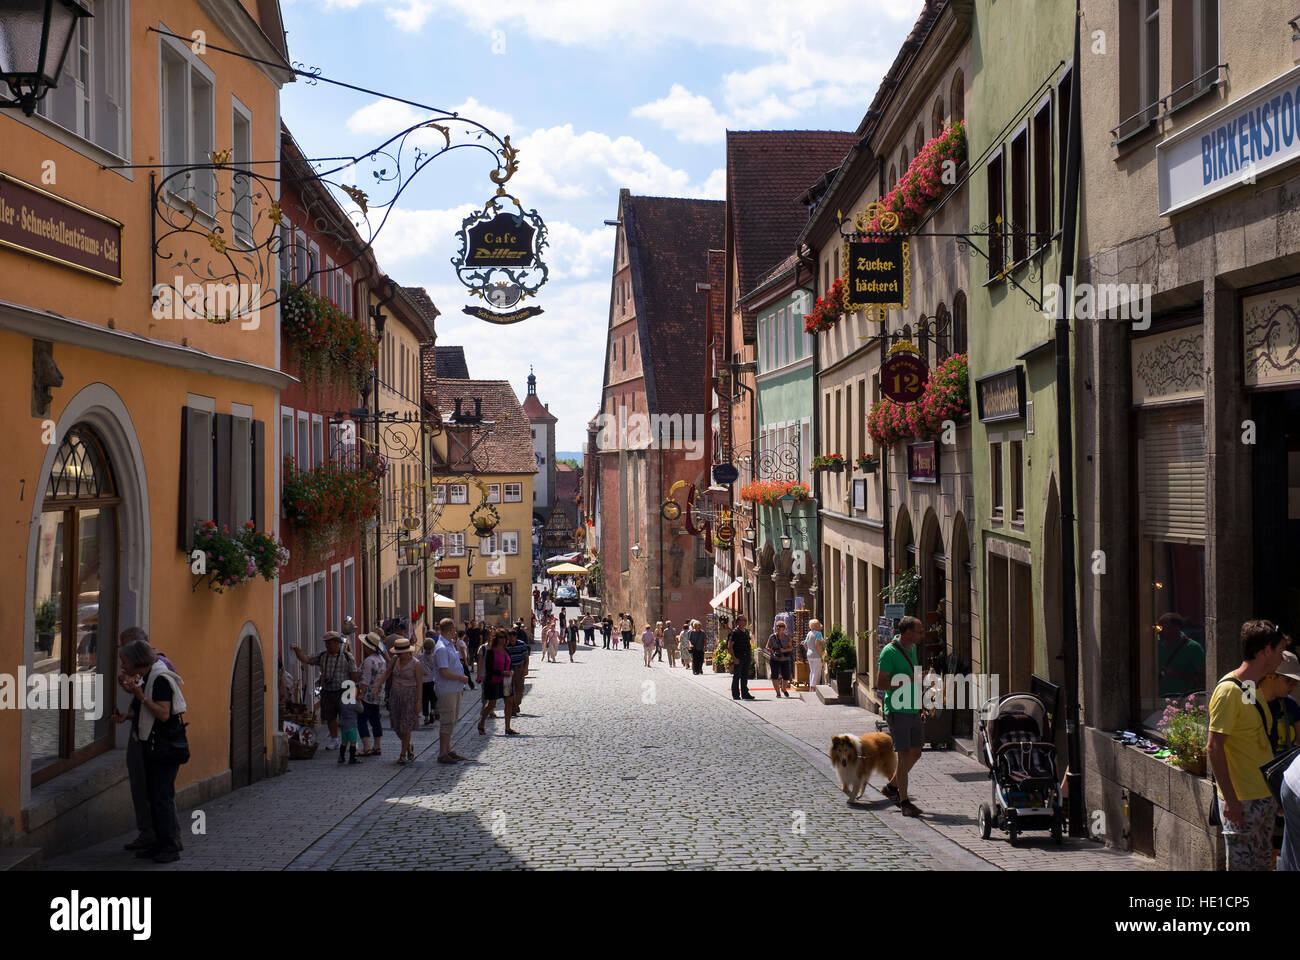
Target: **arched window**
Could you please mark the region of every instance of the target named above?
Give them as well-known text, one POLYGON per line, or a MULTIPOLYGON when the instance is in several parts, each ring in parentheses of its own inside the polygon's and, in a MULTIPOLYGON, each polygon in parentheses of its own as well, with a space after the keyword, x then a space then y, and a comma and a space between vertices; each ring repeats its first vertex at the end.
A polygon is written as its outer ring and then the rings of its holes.
POLYGON ((940 302, 936 310, 935 324, 936 328, 935 339, 937 350, 937 361, 941 362, 953 354, 953 329, 948 309, 944 303, 940 302))
POLYGON ((892 190, 897 181, 896 169, 892 163, 889 169, 889 174, 888 181, 889 185, 888 189, 892 190))
POLYGON ((903 147, 901 155, 900 169, 900 177, 904 177, 909 166, 909 156, 907 148, 903 147))
POLYGON ((964 78, 961 69, 955 71, 951 85, 950 101, 951 105, 951 114, 955 122, 964 122, 964 78))
POLYGON ((960 290, 954 298, 952 321, 952 344, 953 352, 959 354, 968 354, 966 295, 960 290))
POLYGON ((932 111, 931 124, 932 137, 937 137, 941 133, 945 118, 944 101, 941 94, 934 102, 932 111))
POLYGON ((69 690, 71 702, 60 702, 57 709, 32 710, 30 730, 32 782, 34 786, 112 746, 112 725, 105 710, 98 719, 86 719, 88 697, 112 697, 117 629, 118 566, 117 487, 102 442, 90 427, 76 424, 68 431, 55 456, 46 487, 35 558, 34 596, 35 656, 28 673, 71 678, 66 687, 60 682, 54 686, 69 690))
POLYGON ((926 141, 925 136, 924 123, 918 123, 915 131, 913 147, 913 155, 915 156, 921 153, 926 141))

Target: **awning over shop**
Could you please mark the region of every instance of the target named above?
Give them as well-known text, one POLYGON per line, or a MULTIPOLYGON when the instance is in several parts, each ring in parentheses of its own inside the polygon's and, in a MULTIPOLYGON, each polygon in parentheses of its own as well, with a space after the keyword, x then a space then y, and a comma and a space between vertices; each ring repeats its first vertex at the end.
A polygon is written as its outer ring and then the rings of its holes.
POLYGON ((715 609, 721 606, 738 613, 740 609, 739 589, 742 583, 741 579, 736 579, 715 596, 710 602, 710 606, 715 609))
POLYGON ((441 594, 435 592, 434 597, 435 602, 434 606, 438 608, 454 608, 456 604, 454 600, 441 594))

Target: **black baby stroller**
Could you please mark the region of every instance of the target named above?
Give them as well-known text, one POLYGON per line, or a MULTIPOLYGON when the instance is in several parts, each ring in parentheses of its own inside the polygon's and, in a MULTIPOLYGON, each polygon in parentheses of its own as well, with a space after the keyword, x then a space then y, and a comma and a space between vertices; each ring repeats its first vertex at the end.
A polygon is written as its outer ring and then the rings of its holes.
POLYGON ((1058 845, 1063 842, 1064 814, 1061 801, 1055 746, 1052 740, 1047 709, 1039 698, 1030 694, 1018 693, 987 701, 982 711, 979 726, 979 753, 992 781, 992 804, 980 804, 978 816, 981 836, 987 841, 994 827, 1007 832, 1011 843, 1025 830, 1050 830, 1052 838, 1058 845))

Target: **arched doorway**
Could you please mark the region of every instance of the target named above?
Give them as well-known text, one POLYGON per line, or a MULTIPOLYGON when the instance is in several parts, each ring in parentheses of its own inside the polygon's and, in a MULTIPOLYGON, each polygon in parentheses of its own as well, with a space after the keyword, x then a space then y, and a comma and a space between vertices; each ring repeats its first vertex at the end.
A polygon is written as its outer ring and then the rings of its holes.
POLYGON ((920 615, 928 633, 924 661, 927 665, 943 667, 932 662, 936 657, 946 654, 947 643, 946 632, 946 605, 947 583, 946 559, 938 519, 933 509, 927 509, 923 519, 919 544, 918 569, 921 576, 920 615))
MULTIPOLYGON (((973 665, 978 655, 971 638, 971 594, 969 537, 964 514, 958 513, 954 518, 948 562, 950 589, 948 632, 949 648, 953 658, 951 668, 954 673, 967 674, 974 672, 973 665)), ((981 704, 968 704, 969 709, 956 711, 953 721, 953 733, 957 736, 970 736, 974 729, 974 712, 981 704)))
POLYGON ((246 623, 234 664, 230 703, 230 766, 233 790, 261 779, 265 773, 264 720, 264 704, 266 688, 260 642, 256 628, 246 623))
MULTIPOLYGON (((891 583, 897 585, 902 576, 908 569, 916 564, 915 550, 910 515, 906 507, 900 507, 896 513, 892 565, 896 573, 887 570, 886 577, 892 576, 891 583)), ((908 615, 918 615, 920 597, 917 601, 908 605, 907 611, 908 615)))
POLYGON ((113 726, 103 708, 98 719, 86 719, 87 711, 74 709, 77 703, 93 704, 97 685, 107 698, 114 688, 119 586, 118 510, 121 504, 114 471, 100 435, 90 424, 78 423, 65 433, 48 472, 40 514, 34 569, 33 613, 36 644, 29 668, 32 674, 46 677, 59 690, 59 677, 69 677, 72 703, 62 703, 61 708, 30 711, 29 741, 32 782, 38 784, 113 746, 113 726))
POLYGON ((31 490, 23 626, 25 642, 23 659, 29 676, 38 671, 41 661, 54 660, 53 628, 57 623, 61 650, 58 665, 46 664, 47 671, 63 672, 62 652, 64 639, 75 670, 79 660, 90 682, 89 628, 94 627, 94 670, 103 674, 106 704, 105 719, 90 724, 78 713, 68 751, 63 751, 63 720, 52 718, 53 732, 41 723, 36 711, 22 710, 20 803, 29 804, 33 787, 114 746, 126 745, 127 726, 108 723, 106 714, 115 704, 115 638, 127 625, 149 629, 149 603, 152 544, 149 527, 150 508, 143 456, 126 404, 110 386, 92 382, 69 398, 58 419, 56 443, 46 448, 38 484, 31 490), (81 578, 93 556, 98 558, 98 588, 81 578), (57 581, 62 589, 52 622, 48 604, 57 581), (55 575, 55 543, 64 545, 56 558, 66 574, 61 580, 55 575), (79 553, 76 558, 67 550, 68 536, 77 536, 79 553), (58 756, 48 751, 50 735, 59 736, 58 756), (97 464, 101 472, 93 490, 89 483, 97 464), (82 533, 91 534, 92 517, 97 537, 81 542, 82 533), (75 532, 67 514, 76 510, 75 532), (79 596, 97 591, 97 599, 79 596), (114 524, 107 522, 110 507, 114 524))

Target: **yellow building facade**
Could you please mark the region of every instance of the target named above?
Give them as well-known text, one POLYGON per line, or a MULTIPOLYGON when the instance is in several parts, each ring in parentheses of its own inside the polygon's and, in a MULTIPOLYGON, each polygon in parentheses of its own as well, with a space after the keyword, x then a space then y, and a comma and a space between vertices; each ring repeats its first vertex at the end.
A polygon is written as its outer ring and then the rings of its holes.
POLYGON ((429 443, 429 532, 435 544, 432 588, 454 604, 434 611, 440 616, 451 616, 460 625, 472 618, 505 627, 520 618, 527 622, 531 611, 533 486, 537 468, 530 423, 508 381, 440 379, 432 390, 432 371, 427 371, 425 393, 433 422, 429 443))

